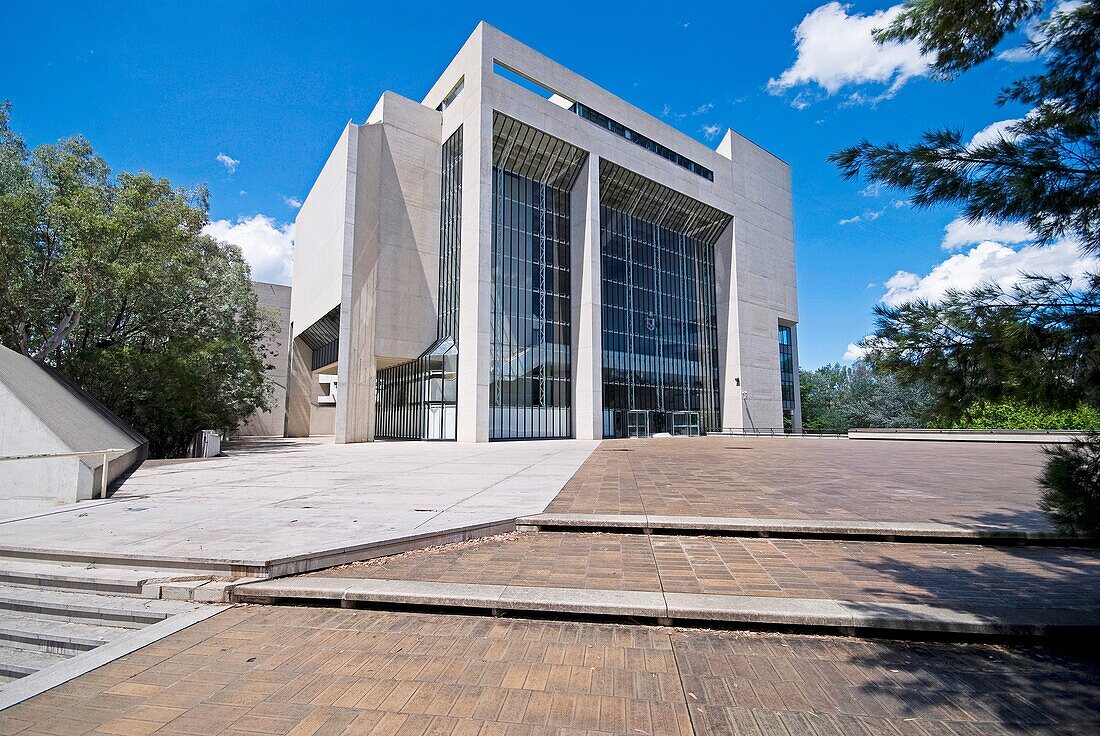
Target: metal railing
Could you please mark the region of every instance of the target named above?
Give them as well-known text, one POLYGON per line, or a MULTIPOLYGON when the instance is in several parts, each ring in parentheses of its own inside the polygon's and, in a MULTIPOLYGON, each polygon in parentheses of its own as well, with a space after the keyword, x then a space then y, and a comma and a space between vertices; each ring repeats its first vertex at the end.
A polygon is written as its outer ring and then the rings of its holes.
POLYGON ((100 494, 92 498, 107 499, 109 473, 108 456, 113 454, 120 455, 131 451, 125 449, 113 448, 100 450, 76 452, 64 452, 6 456, 0 456, 0 462, 6 461, 73 457, 102 456, 103 463, 101 467, 100 494))
POLYGON ((720 431, 710 432, 709 434, 740 436, 785 437, 848 437, 848 429, 819 430, 815 429, 805 429, 797 431, 784 428, 761 428, 724 428, 720 431))

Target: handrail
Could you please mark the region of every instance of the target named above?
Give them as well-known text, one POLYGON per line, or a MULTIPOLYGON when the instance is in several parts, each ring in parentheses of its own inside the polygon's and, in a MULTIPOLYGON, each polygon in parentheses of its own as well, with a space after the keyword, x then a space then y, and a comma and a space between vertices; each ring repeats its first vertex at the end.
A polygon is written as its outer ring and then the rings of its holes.
POLYGON ((126 449, 112 448, 92 451, 62 452, 9 456, 0 456, 0 461, 38 459, 73 457, 80 457, 96 455, 101 455, 103 459, 101 473, 100 494, 98 498, 107 499, 108 475, 108 454, 130 452, 126 449))

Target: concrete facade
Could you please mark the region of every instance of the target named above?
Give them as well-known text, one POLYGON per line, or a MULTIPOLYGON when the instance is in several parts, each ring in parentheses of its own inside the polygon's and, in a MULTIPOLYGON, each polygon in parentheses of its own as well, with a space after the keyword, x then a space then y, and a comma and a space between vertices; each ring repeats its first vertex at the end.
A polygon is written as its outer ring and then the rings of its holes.
POLYGON ((291 286, 254 281, 253 286, 260 307, 268 310, 278 318, 279 331, 269 345, 269 359, 271 368, 265 373, 272 389, 272 408, 267 411, 257 411, 238 429, 237 436, 280 436, 284 435, 287 378, 289 366, 290 320, 291 286))
MULTIPOLYGON (((482 22, 420 103, 386 92, 364 125, 347 124, 297 219, 287 430, 291 437, 309 433, 308 399, 317 367, 302 336, 325 315, 339 309, 339 348, 336 363, 340 393, 333 430, 338 443, 372 440, 375 432, 375 388, 380 370, 418 358, 435 340, 440 288, 441 152, 445 142, 461 129, 461 203, 457 335, 457 440, 481 443, 491 439, 492 345, 494 339, 494 154, 494 122, 501 115, 584 152, 585 159, 569 190, 569 435, 581 439, 598 439, 608 434, 604 403, 605 350, 601 342, 601 165, 612 164, 643 178, 661 191, 689 198, 691 206, 722 212, 729 221, 713 243, 714 303, 717 313, 717 378, 721 429, 781 428, 784 422, 777 330, 784 323, 796 337, 798 322, 790 171, 787 164, 730 129, 714 151, 482 22), (582 116, 581 109, 595 110, 665 151, 671 151, 700 168, 694 170, 582 116)), ((786 424, 800 429, 795 348, 793 405, 786 424)))

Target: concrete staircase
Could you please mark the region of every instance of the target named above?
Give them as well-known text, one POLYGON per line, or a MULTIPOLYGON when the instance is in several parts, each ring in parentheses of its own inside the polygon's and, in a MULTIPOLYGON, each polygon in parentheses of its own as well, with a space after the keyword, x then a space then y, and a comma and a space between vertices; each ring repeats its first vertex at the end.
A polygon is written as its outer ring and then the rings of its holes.
POLYGON ((181 570, 97 565, 78 560, 38 559, 21 556, 0 556, 0 692, 11 681, 64 665, 71 658, 124 639, 140 629, 163 621, 176 614, 193 611, 201 606, 187 600, 193 588, 209 583, 209 575, 181 570), (162 595, 184 600, 163 600, 162 595))

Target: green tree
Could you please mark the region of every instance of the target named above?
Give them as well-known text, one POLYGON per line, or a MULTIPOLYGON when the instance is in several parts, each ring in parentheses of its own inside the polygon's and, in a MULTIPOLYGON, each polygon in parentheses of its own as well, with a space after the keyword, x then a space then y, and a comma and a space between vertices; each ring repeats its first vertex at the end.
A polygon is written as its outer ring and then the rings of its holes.
MULTIPOLYGON (((1042 240, 1068 235, 1077 238, 1085 250, 1100 253, 1100 2, 1092 0, 1065 12, 1056 12, 1040 25, 1028 47, 1045 64, 1043 73, 1021 79, 1001 91, 997 104, 1023 103, 1030 111, 997 140, 974 146, 963 143, 961 128, 944 128, 927 131, 919 143, 906 147, 893 143, 878 146, 865 139, 830 156, 847 178, 864 176, 876 182, 904 190, 914 206, 923 208, 946 204, 959 205, 967 218, 1026 222, 1042 240)), ((894 23, 876 34, 881 41, 917 41, 924 52, 935 57, 934 74, 948 80, 990 57, 1007 32, 1039 13, 1045 4, 1039 0, 911 0, 894 23)))
POLYGON ((269 406, 265 377, 268 339, 275 329, 274 317, 259 308, 251 286, 249 269, 238 248, 200 234, 208 220, 206 190, 184 190, 145 172, 113 174, 84 138, 74 137, 30 151, 10 127, 10 104, 0 105, 0 342, 35 359, 55 366, 150 439, 152 456, 183 455, 198 428, 232 429, 256 409, 269 406))
POLYGON ((924 426, 924 417, 932 405, 930 393, 922 382, 911 382, 904 386, 895 375, 874 370, 867 363, 860 361, 850 367, 839 364, 829 364, 814 370, 800 370, 800 382, 803 425, 806 429, 843 432, 854 427, 885 427, 904 428, 924 426))
POLYGON ((949 425, 959 420, 977 402, 1007 402, 1053 409, 1075 409, 1080 403, 1100 407, 1100 276, 1093 275, 1078 289, 1069 277, 1029 277, 1007 290, 988 285, 965 291, 949 291, 941 300, 916 299, 894 307, 877 305, 875 334, 864 342, 868 358, 878 369, 897 376, 905 383, 917 381, 930 387, 935 398, 934 414, 949 425))

